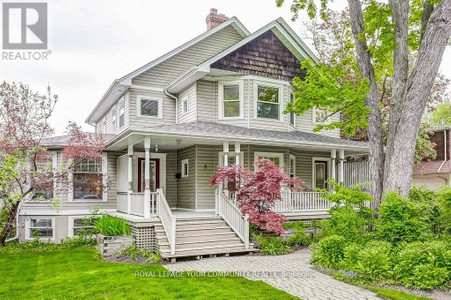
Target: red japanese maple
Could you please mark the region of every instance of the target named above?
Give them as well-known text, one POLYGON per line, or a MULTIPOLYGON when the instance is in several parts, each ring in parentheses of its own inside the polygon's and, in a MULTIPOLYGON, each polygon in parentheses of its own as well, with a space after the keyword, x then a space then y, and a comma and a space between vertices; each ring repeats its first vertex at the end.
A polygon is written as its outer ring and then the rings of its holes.
POLYGON ((290 176, 284 173, 282 169, 277 166, 270 160, 258 158, 254 163, 256 170, 253 172, 242 166, 228 166, 220 167, 215 175, 210 180, 210 184, 216 186, 223 184, 227 186, 229 191, 235 193, 237 202, 243 214, 248 214, 250 223, 254 224, 260 228, 272 232, 276 232, 280 234, 284 234, 282 223, 286 221, 285 217, 274 212, 273 208, 277 201, 282 201, 282 197, 281 193, 283 187, 294 190, 303 190, 307 187, 299 178, 290 176))

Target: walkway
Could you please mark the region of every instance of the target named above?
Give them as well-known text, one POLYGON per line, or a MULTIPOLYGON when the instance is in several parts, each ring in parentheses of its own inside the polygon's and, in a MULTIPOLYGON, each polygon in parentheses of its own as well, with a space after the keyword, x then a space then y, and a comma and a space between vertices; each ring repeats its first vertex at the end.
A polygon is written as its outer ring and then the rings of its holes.
POLYGON ((336 280, 331 277, 313 269, 309 262, 311 252, 307 249, 303 249, 288 255, 274 256, 248 256, 250 255, 228 257, 206 258, 201 260, 183 261, 172 264, 165 265, 165 267, 171 271, 223 272, 234 271, 247 278, 253 280, 261 280, 277 288, 303 299, 353 299, 379 299, 373 292, 351 285, 336 280))

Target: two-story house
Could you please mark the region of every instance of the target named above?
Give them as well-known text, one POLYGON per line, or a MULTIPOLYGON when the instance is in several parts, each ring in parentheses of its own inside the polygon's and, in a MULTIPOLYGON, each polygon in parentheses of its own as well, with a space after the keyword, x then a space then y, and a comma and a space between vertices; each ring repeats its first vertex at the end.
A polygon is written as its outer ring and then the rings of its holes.
MULTIPOLYGON (((341 139, 339 130, 314 133, 313 129, 320 123, 329 122, 327 111, 316 109, 298 116, 293 113, 283 113, 288 103, 293 101, 292 77, 305 75, 299 64, 306 59, 318 61, 313 53, 283 19, 279 18, 251 34, 236 17, 228 18, 212 9, 207 17, 207 31, 166 54, 113 82, 86 120, 108 138, 108 146, 101 159, 84 163, 73 174, 73 182, 61 196, 62 203, 57 209, 35 204, 25 204, 22 208, 22 239, 33 238, 33 230, 40 229, 44 236, 58 242, 61 238, 74 235, 81 224, 80 219, 95 207, 105 212, 119 215, 141 226, 134 231, 136 242, 146 248, 156 240, 164 256, 169 257, 242 251, 250 249, 247 220, 226 193, 209 185, 209 179, 221 165, 241 164, 253 170, 253 161, 258 157, 270 159, 291 175, 299 177, 312 190, 301 193, 289 193, 276 210, 291 215, 305 215, 327 211, 330 205, 313 190, 327 187, 326 179, 333 177, 341 182, 356 183, 368 180, 355 175, 367 168, 365 163, 348 167, 345 158, 352 155, 368 153, 368 144, 341 139), (99 183, 107 180, 112 183, 107 191, 82 178, 89 173, 99 174, 99 183)), ((54 151, 54 162, 59 160, 59 150, 64 147, 64 136, 47 140, 47 146, 54 151)))

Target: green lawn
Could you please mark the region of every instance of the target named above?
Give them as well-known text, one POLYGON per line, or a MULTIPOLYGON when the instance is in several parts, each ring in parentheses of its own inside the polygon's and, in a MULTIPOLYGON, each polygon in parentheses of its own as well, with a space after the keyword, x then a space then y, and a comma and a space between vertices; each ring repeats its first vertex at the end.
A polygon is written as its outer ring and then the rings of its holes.
POLYGON ((228 299, 295 299, 291 295, 276 289, 267 284, 260 281, 251 281, 244 278, 226 278, 148 277, 135 277, 135 271, 146 271, 163 272, 168 271, 161 265, 145 265, 113 263, 96 260, 94 250, 80 248, 72 250, 61 250, 35 253, 24 251, 17 253, 0 253, 0 299, 49 298, 57 299, 84 298, 96 298, 117 299, 121 298, 174 299, 228 299))

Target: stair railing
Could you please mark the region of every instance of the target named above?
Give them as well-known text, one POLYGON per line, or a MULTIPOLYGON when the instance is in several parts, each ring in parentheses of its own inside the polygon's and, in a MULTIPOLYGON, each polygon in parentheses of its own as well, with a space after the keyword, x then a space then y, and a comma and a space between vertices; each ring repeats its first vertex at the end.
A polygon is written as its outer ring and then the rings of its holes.
POLYGON ((245 249, 249 249, 249 226, 248 215, 243 216, 240 210, 227 196, 222 190, 216 188, 215 192, 216 198, 216 213, 223 218, 226 222, 245 244, 245 249))
POLYGON ((169 243, 171 255, 175 255, 176 247, 176 217, 173 215, 165 197, 162 189, 157 189, 158 196, 157 209, 158 215, 161 221, 169 243))

